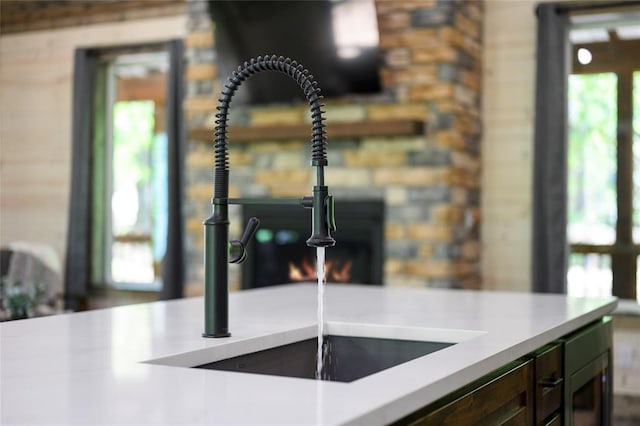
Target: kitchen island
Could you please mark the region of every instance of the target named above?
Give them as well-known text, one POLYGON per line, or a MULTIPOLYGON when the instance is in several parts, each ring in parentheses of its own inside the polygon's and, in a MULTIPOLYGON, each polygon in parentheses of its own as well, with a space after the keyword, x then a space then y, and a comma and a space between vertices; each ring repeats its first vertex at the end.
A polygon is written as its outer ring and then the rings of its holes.
POLYGON ((371 425, 392 423, 535 351, 602 318, 616 307, 616 298, 574 298, 558 295, 457 290, 394 288, 350 285, 327 285, 324 321, 416 329, 427 329, 443 336, 467 336, 452 346, 349 383, 323 381, 162 365, 161 361, 181 354, 226 352, 233 345, 248 348, 265 337, 272 336, 273 344, 281 344, 317 324, 315 284, 297 284, 232 293, 229 300, 231 338, 203 339, 203 298, 190 298, 18 321, 0 324, 0 423, 4 425, 31 424, 110 424, 224 424, 247 425, 272 424, 354 424, 371 425))

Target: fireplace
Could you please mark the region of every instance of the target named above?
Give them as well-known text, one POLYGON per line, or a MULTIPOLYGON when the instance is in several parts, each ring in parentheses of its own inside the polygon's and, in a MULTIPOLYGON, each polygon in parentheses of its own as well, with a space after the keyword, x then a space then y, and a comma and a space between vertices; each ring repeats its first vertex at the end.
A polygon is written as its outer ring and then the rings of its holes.
MULTIPOLYGON (((311 233, 311 210, 295 206, 258 205, 243 205, 243 214, 244 224, 252 216, 258 217, 261 223, 258 231, 248 247, 247 258, 242 267, 242 288, 247 289, 272 285, 316 280, 315 267, 316 249, 307 246, 306 241, 311 233)), ((338 283, 383 284, 383 247, 384 203, 380 200, 336 200, 336 218, 337 230, 332 234, 336 241, 336 245, 326 249, 326 273, 328 282, 338 283)))

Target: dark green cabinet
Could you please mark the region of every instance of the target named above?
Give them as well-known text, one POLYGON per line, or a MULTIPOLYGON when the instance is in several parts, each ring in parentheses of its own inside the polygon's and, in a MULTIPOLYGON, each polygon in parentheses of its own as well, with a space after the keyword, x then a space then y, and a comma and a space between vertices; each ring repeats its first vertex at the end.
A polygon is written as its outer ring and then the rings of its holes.
POLYGON ((564 401, 564 424, 568 426, 593 425, 611 426, 612 408, 612 395, 613 391, 612 382, 611 354, 612 344, 612 319, 607 317, 590 325, 563 339, 565 370, 564 401))

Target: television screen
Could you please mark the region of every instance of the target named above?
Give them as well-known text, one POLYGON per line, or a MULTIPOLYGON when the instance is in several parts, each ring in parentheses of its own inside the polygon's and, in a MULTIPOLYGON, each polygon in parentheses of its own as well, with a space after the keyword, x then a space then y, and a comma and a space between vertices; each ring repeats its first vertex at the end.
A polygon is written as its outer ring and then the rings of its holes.
MULTIPOLYGON (((289 57, 304 65, 314 77, 326 98, 338 97, 350 94, 367 94, 380 92, 379 69, 382 61, 378 46, 378 31, 374 0, 235 1, 210 0, 210 11, 215 29, 216 60, 220 77, 224 83, 236 67, 253 57, 271 55, 289 57)), ((254 105, 303 101, 305 96, 295 82, 287 76, 276 72, 265 72, 253 76, 244 82, 234 96, 233 102, 254 105)))

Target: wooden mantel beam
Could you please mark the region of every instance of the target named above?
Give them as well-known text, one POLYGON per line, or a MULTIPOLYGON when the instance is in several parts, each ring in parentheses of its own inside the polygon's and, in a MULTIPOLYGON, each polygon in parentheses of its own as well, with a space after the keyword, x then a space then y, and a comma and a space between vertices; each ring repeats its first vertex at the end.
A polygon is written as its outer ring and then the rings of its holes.
MULTIPOLYGON (((396 120, 378 120, 355 122, 332 123, 327 126, 326 130, 328 139, 359 137, 384 136, 397 136, 420 135, 424 133, 425 125, 424 121, 394 119, 396 120)), ((252 142, 295 139, 306 139, 311 138, 311 123, 288 125, 232 126, 228 127, 228 138, 230 142, 238 141, 247 142, 252 142)), ((194 140, 213 144, 214 133, 213 129, 207 128, 194 128, 189 131, 189 137, 194 140)))

